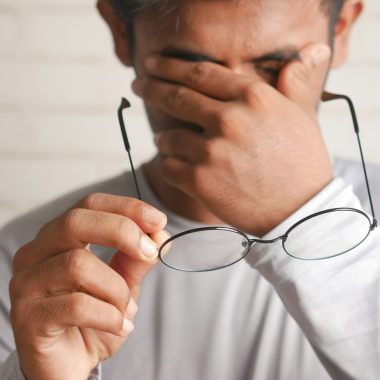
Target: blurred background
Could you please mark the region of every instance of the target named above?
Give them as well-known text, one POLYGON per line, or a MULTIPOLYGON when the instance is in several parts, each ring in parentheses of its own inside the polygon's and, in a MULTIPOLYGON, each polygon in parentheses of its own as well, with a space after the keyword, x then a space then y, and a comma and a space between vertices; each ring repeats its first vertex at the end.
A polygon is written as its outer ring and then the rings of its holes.
MULTIPOLYGON (((130 83, 133 76, 131 71, 122 67, 114 56, 109 32, 97 13, 94 0, 0 0, 0 226, 16 216, 38 205, 85 184, 117 174, 129 168, 127 157, 124 151, 116 116, 116 111, 122 95, 131 100, 132 108, 126 114, 134 158, 137 165, 152 155, 153 143, 141 102, 131 93, 130 83)), ((380 0, 366 0, 367 7, 354 31, 349 59, 345 67, 331 74, 327 88, 334 92, 346 93, 351 96, 357 109, 366 159, 370 162, 380 164, 380 0)), ((357 160, 359 156, 347 106, 330 103, 321 108, 321 126, 332 154, 357 160)))

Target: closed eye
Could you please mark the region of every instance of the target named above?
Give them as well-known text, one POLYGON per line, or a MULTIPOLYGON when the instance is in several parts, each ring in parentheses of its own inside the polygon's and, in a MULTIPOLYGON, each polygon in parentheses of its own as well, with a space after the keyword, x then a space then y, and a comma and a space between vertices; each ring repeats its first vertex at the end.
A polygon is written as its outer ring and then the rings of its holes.
POLYGON ((286 64, 288 62, 286 61, 273 60, 273 61, 262 62, 255 64, 255 69, 258 74, 267 82, 272 85, 276 84, 281 71, 286 64))

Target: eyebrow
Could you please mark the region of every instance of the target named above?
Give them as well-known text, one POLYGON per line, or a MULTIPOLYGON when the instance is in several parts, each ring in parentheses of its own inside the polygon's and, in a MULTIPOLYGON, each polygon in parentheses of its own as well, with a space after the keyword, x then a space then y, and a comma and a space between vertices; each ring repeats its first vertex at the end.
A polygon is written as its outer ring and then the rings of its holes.
POLYGON ((174 58, 190 61, 197 62, 206 61, 219 64, 222 64, 222 61, 216 60, 216 59, 204 54, 199 53, 189 50, 172 46, 168 46, 168 47, 163 48, 159 54, 165 57, 174 58))
POLYGON ((272 52, 262 55, 251 60, 255 63, 260 63, 270 61, 282 61, 280 62, 295 60, 300 60, 300 56, 299 51, 294 48, 287 48, 289 49, 276 50, 272 52))
MULTIPOLYGON (((167 46, 160 51, 160 55, 171 58, 175 58, 184 60, 188 61, 197 62, 205 61, 223 65, 223 62, 214 58, 210 56, 187 49, 177 47, 173 46, 167 46)), ((278 49, 250 59, 251 62, 255 64, 260 63, 271 61, 276 61, 283 62, 300 59, 299 51, 294 47, 287 47, 282 49, 278 49)))

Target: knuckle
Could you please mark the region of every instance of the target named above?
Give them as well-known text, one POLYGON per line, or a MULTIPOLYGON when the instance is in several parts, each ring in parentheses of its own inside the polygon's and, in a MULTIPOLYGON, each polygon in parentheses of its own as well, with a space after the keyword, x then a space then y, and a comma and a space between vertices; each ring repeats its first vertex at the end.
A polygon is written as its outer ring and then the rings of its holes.
POLYGON ((17 298, 20 294, 22 291, 25 285, 25 281, 22 275, 20 274, 15 274, 11 279, 9 283, 9 291, 10 299, 13 300, 17 298))
POLYGON ((130 203, 131 211, 132 211, 131 214, 135 216, 133 217, 138 217, 139 218, 144 215, 144 211, 147 206, 146 203, 143 202, 135 199, 131 199, 130 203))
POLYGON ((96 209, 96 206, 104 196, 104 194, 100 193, 92 193, 83 198, 83 200, 79 203, 84 206, 83 207, 83 208, 90 209, 96 209))
POLYGON ((63 225, 63 229, 69 233, 76 232, 82 220, 83 215, 81 209, 71 209, 66 212, 63 217, 62 223, 63 225))
POLYGON ((62 255, 62 259, 64 263, 63 266, 66 270, 71 278, 75 279, 81 277, 81 273, 88 268, 88 254, 83 250, 77 249, 73 249, 62 255))
POLYGON ((177 107, 184 103, 184 102, 186 95, 186 90, 184 87, 180 86, 178 86, 171 92, 170 93, 167 98, 167 103, 169 107, 173 107, 173 106, 177 107))
POLYGON ((196 85, 204 81, 206 73, 206 68, 204 63, 202 62, 197 62, 199 63, 194 63, 189 71, 188 76, 186 79, 189 84, 196 85))
POLYGON ((138 199, 131 197, 124 197, 123 201, 120 207, 121 207, 121 212, 120 214, 132 219, 133 220, 138 216, 142 215, 143 210, 146 205, 146 203, 138 199))
POLYGON ((219 130, 224 131, 228 131, 235 122, 235 115, 233 111, 229 109, 223 109, 216 114, 216 123, 219 130))

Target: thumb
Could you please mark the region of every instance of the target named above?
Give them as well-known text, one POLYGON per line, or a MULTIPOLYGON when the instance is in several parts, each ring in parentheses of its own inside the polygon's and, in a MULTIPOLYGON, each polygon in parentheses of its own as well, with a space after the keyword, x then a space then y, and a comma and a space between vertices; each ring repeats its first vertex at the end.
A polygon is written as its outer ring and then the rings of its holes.
POLYGON ((306 111, 315 110, 315 107, 320 97, 320 93, 325 79, 331 53, 330 47, 325 44, 317 43, 307 46, 299 52, 299 59, 291 62, 284 67, 280 74, 277 87, 280 92, 299 106, 306 111))

